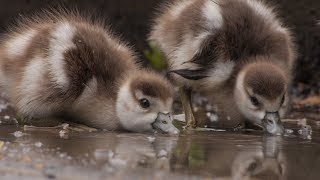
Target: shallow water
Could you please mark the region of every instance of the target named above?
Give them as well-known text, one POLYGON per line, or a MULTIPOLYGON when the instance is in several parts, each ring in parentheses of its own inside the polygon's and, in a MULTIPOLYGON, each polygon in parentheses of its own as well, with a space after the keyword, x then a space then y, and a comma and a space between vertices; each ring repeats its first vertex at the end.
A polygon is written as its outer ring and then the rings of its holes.
POLYGON ((202 129, 202 131, 193 131, 174 136, 156 134, 120 133, 99 131, 95 132, 69 130, 62 126, 58 128, 26 128, 17 126, 13 108, 4 100, 0 98, 0 179, 104 179, 108 178, 117 179, 242 179, 319 179, 320 173, 320 118, 319 109, 313 109, 312 111, 296 110, 284 121, 288 132, 283 136, 269 136, 260 131, 230 132, 226 131, 202 129))
POLYGON ((3 179, 49 179, 102 179, 106 178, 131 179, 161 179, 165 178, 188 179, 203 179, 207 178, 230 179, 318 179, 320 172, 320 135, 319 127, 313 125, 311 138, 298 131, 299 127, 295 121, 289 123, 285 125, 294 131, 290 132, 283 137, 266 135, 261 132, 217 132, 213 131, 203 132, 191 132, 177 136, 169 136, 158 134, 147 134, 100 132, 68 132, 64 134, 59 134, 60 129, 49 129, 25 130, 14 125, 0 125, 0 173, 3 179))

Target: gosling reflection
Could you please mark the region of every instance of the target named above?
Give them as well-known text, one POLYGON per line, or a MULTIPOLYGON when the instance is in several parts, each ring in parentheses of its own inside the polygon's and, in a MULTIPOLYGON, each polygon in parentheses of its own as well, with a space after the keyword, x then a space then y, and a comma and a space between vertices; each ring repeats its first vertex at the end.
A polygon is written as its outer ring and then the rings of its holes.
POLYGON ((279 147, 281 144, 281 137, 263 137, 262 143, 263 143, 261 151, 255 150, 242 151, 237 155, 232 164, 231 169, 231 179, 240 180, 245 179, 243 180, 258 179, 285 179, 286 161, 284 155, 281 151, 279 147))
MULTIPOLYGON (((242 180, 259 179, 284 179, 288 176, 286 172, 287 162, 281 147, 282 143, 282 137, 272 136, 259 137, 245 135, 234 139, 234 134, 227 134, 219 133, 213 135, 209 134, 197 134, 174 136, 166 136, 150 134, 118 133, 70 133, 69 137, 65 139, 59 137, 58 132, 26 132, 29 134, 18 139, 28 144, 35 144, 35 142, 42 142, 42 149, 55 149, 59 148, 59 153, 67 154, 73 160, 93 164, 102 169, 107 169, 111 167, 118 170, 125 170, 139 168, 139 167, 176 173, 182 173, 193 174, 200 177, 220 179, 242 180)), ((57 158, 61 158, 58 154, 57 158)))
POLYGON ((137 167, 147 167, 165 170, 170 170, 170 157, 172 153, 172 150, 176 145, 178 137, 174 136, 165 136, 149 134, 119 133, 121 134, 108 132, 104 133, 100 132, 94 133, 84 133, 78 134, 70 133, 68 138, 59 138, 58 132, 47 132, 28 132, 28 136, 24 136, 24 141, 33 144, 36 142, 42 142, 44 149, 53 149, 57 150, 49 152, 65 154, 73 160, 98 165, 98 167, 128 168, 137 167))
POLYGON ((263 179, 285 179, 286 171, 286 160, 284 154, 281 150, 281 137, 263 137, 260 139, 261 145, 253 144, 242 144, 239 146, 236 144, 227 144, 221 139, 217 139, 212 142, 203 143, 205 139, 204 138, 188 136, 189 137, 180 137, 171 157, 171 169, 172 171, 196 174, 206 177, 215 177, 216 179, 227 180, 240 180, 263 179))

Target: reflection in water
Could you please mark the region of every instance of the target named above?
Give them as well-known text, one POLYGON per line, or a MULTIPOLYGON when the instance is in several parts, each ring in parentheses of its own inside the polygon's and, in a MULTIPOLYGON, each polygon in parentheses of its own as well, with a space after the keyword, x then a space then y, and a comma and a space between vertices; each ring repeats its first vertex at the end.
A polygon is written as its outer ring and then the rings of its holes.
MULTIPOLYGON (((260 134, 241 134, 225 132, 199 132, 177 136, 170 136, 147 134, 97 132, 91 133, 70 133, 67 137, 61 138, 58 131, 24 131, 22 137, 17 138, 13 134, 18 128, 0 126, 0 141, 5 142, 0 144, 0 172, 18 173, 11 180, 21 175, 47 177, 55 176, 58 180, 72 177, 74 179, 101 179, 101 177, 138 179, 148 177, 148 179, 162 179, 159 177, 168 177, 182 179, 194 177, 193 179, 211 178, 224 179, 300 179, 306 174, 309 178, 304 179, 313 179, 319 175, 317 169, 320 165, 320 149, 314 138, 312 142, 301 139, 290 139, 278 136, 264 136, 260 134)), ((314 137, 319 137, 316 133, 314 137)))
POLYGON ((179 138, 178 145, 175 149, 172 157, 171 158, 171 165, 173 170, 197 173, 204 175, 219 177, 223 179, 249 179, 254 178, 270 179, 268 178, 277 179, 284 179, 286 162, 283 154, 280 150, 281 137, 268 136, 262 138, 262 146, 251 149, 244 148, 241 150, 235 147, 226 149, 217 145, 218 150, 213 143, 211 148, 209 144, 200 144, 199 141, 190 139, 188 140, 179 138))
POLYGON ((234 160, 232 165, 231 170, 232 179, 250 179, 254 177, 262 177, 270 179, 270 178, 275 179, 284 179, 284 177, 286 166, 286 162, 283 154, 279 148, 279 141, 281 141, 281 137, 273 137, 263 137, 263 146, 262 150, 253 150, 243 151, 239 153, 234 160))

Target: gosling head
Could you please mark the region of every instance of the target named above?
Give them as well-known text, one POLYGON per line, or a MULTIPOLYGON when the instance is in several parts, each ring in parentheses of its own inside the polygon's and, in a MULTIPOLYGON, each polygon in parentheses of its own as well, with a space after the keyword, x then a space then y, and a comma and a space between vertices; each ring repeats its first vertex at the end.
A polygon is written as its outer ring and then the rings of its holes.
POLYGON ((246 66, 239 74, 237 78, 236 86, 235 91, 235 100, 239 109, 246 118, 253 123, 261 126, 265 129, 272 134, 282 134, 284 131, 280 118, 284 116, 286 110, 287 100, 287 89, 288 83, 287 79, 282 70, 278 67, 269 63, 253 63, 246 66))
POLYGON ((160 76, 150 72, 140 72, 136 73, 133 73, 124 83, 120 88, 117 99, 116 106, 117 115, 123 128, 130 131, 139 132, 153 132, 153 125, 159 113, 166 114, 170 112, 172 107, 173 97, 173 89, 169 82, 160 76))

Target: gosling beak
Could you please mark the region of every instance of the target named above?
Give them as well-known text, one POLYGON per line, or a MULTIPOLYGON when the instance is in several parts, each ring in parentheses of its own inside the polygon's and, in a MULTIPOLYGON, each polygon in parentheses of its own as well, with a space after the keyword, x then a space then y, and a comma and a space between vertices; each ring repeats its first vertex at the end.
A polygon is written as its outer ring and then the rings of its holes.
POLYGON ((281 122, 280 117, 278 112, 266 112, 266 114, 263 120, 262 119, 262 124, 265 129, 270 133, 276 135, 282 135, 284 132, 284 128, 281 122))
POLYGON ((152 123, 152 127, 156 130, 157 130, 163 133, 172 134, 178 134, 179 132, 179 131, 173 124, 173 119, 171 114, 169 113, 163 113, 159 112, 157 117, 154 123, 152 123))

